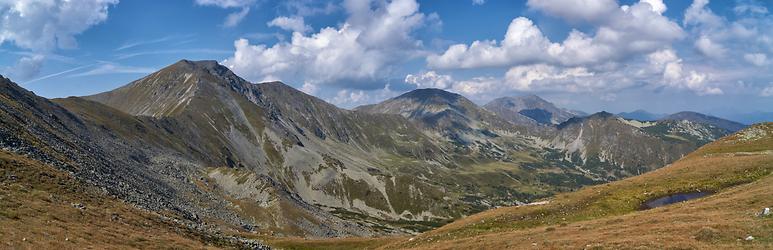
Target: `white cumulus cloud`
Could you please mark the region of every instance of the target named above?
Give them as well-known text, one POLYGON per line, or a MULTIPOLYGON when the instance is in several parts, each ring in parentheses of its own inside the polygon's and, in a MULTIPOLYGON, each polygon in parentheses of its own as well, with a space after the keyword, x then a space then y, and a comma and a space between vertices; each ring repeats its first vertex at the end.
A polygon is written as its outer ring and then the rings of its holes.
POLYGON ((701 36, 696 40, 695 44, 695 48, 704 55, 709 57, 716 58, 720 58, 725 54, 726 50, 722 45, 714 42, 707 36, 701 36))
POLYGON ((512 89, 523 91, 551 89, 562 89, 569 92, 581 92, 593 89, 597 89, 595 86, 587 85, 592 83, 588 81, 583 81, 583 78, 594 77, 594 73, 590 72, 585 68, 581 67, 567 68, 561 68, 544 64, 534 64, 536 65, 518 66, 509 69, 505 75, 505 83, 509 85, 512 89))
POLYGON ((550 15, 563 18, 572 21, 577 21, 581 20, 588 21, 595 21, 614 12, 618 7, 616 0, 530 0, 526 3, 530 8, 544 12, 550 15))
POLYGON ((685 12, 683 23, 686 25, 700 25, 710 27, 716 27, 721 26, 724 20, 720 17, 715 14, 707 7, 709 0, 694 0, 692 4, 688 8, 685 12))
POLYGON ((78 45, 74 36, 107 19, 109 5, 118 4, 118 0, 84 0, 80 1, 50 0, 48 1, 0 1, 0 44, 7 42, 11 43, 20 48, 33 51, 35 55, 23 57, 13 68, 22 72, 20 77, 27 78, 37 75, 47 54, 57 49, 75 49, 78 45))
POLYGON ((272 46, 261 44, 254 45, 244 38, 234 41, 236 50, 233 56, 222 62, 241 76, 254 80, 272 78, 285 81, 295 80, 317 84, 347 84, 352 87, 372 88, 375 82, 383 81, 392 64, 420 55, 421 42, 411 36, 414 31, 424 26, 429 18, 419 11, 418 4, 413 0, 394 0, 387 3, 351 0, 343 2, 349 17, 340 27, 327 27, 314 34, 306 35, 295 31, 289 41, 276 43, 272 46))
POLYGON ((408 74, 404 81, 409 84, 413 85, 417 88, 432 88, 445 89, 452 86, 454 82, 451 76, 447 75, 439 74, 434 71, 429 71, 419 75, 408 74))
POLYGON ((679 89, 687 89, 694 92, 699 95, 712 95, 723 94, 723 92, 719 87, 712 86, 708 74, 693 70, 687 70, 683 64, 683 60, 676 55, 676 52, 671 49, 665 49, 649 54, 648 59, 651 68, 656 72, 662 72, 661 83, 666 86, 673 87, 679 89))
MULTIPOLYGON (((645 54, 668 46, 673 42, 682 38, 684 33, 680 26, 663 16, 648 3, 639 3, 629 6, 617 7, 616 3, 612 1, 614 8, 610 10, 595 10, 593 16, 600 15, 599 11, 605 13, 596 20, 598 24, 594 34, 590 35, 574 29, 562 43, 550 41, 532 21, 525 17, 518 17, 511 22, 503 40, 499 41, 475 41, 470 44, 453 44, 442 54, 428 56, 427 61, 429 67, 441 69, 496 67, 535 63, 556 64, 566 66, 587 66, 619 61, 634 55, 645 54)), ((546 11, 557 11, 559 6, 566 11, 578 11, 576 18, 592 14, 584 14, 584 10, 577 10, 569 7, 584 1, 529 1, 530 6, 546 11)))
POLYGON ((667 7, 663 2, 663 0, 641 0, 641 2, 644 2, 650 4, 650 5, 654 11, 660 13, 660 14, 664 13, 667 9, 667 7))
POLYGON ((310 26, 305 24, 303 17, 299 16, 288 17, 284 16, 279 16, 266 24, 270 27, 277 27, 282 29, 296 32, 305 33, 311 30, 310 26))

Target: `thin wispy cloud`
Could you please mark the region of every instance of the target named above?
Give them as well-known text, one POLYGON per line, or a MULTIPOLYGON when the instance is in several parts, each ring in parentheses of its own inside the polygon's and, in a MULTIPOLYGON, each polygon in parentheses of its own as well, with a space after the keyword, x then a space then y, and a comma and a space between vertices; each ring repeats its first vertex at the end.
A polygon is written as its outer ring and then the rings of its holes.
POLYGON ((124 43, 124 44, 114 49, 114 51, 120 51, 130 49, 137 47, 148 45, 162 43, 171 41, 184 39, 189 38, 194 36, 190 34, 186 35, 177 35, 167 36, 151 40, 140 41, 124 43))
POLYGON ((97 65, 98 63, 94 63, 92 64, 84 65, 76 67, 66 70, 46 75, 26 82, 22 83, 22 85, 27 85, 31 83, 56 77, 80 70, 97 65))
POLYGON ((148 74, 153 72, 157 70, 156 68, 145 67, 127 66, 118 64, 110 63, 106 63, 99 65, 92 69, 87 71, 75 74, 67 75, 67 77, 78 77, 99 75, 118 74, 148 74))
POLYGON ((233 50, 205 49, 172 49, 170 50, 161 50, 145 51, 133 53, 129 53, 117 54, 115 56, 116 60, 122 60, 135 57, 142 56, 152 55, 167 54, 178 54, 182 55, 189 54, 226 54, 233 53, 233 50))

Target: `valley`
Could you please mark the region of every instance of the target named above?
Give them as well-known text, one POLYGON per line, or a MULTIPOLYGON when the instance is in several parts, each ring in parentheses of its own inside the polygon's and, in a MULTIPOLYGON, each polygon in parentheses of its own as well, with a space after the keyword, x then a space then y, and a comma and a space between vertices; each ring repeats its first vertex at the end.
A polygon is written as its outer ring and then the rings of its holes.
MULTIPOLYGON (((480 106, 461 95, 438 89, 417 89, 376 104, 345 110, 279 82, 250 83, 216 62, 182 60, 112 91, 90 96, 48 100, 25 90, 4 77, 0 83, 0 143, 6 158, 27 162, 45 172, 58 171, 76 186, 100 191, 93 198, 109 207, 120 207, 154 228, 130 233, 162 232, 170 238, 158 239, 139 235, 141 243, 121 242, 115 238, 84 241, 81 233, 74 232, 85 245, 117 244, 132 247, 215 247, 271 244, 292 248, 298 244, 316 244, 357 248, 375 245, 391 248, 435 247, 439 241, 462 247, 461 240, 522 230, 593 221, 633 213, 644 200, 678 191, 707 190, 715 192, 763 179, 769 169, 744 165, 720 175, 719 181, 711 168, 670 176, 660 168, 687 169, 695 167, 679 167, 739 129, 738 124, 699 115, 684 115, 656 121, 628 120, 606 112, 587 114, 560 108, 536 96, 512 97, 480 106), (650 189, 638 194, 644 182, 650 189), (742 176, 736 171, 753 171, 742 176)), ((41 220, 42 215, 19 212, 11 203, 4 205, 0 221, 16 227, 29 219, 41 220)), ((8 174, 19 170, 7 162, 3 167, 8 174)), ((21 197, 21 189, 13 189, 6 197, 21 197)), ((26 185, 36 188, 45 184, 25 179, 26 185)), ((18 238, 17 233, 0 235, 5 239, 18 238)), ((87 191, 60 194, 67 198, 87 191)), ((88 221, 78 227, 96 226, 88 221)), ((65 229, 75 222, 64 220, 65 229)), ((95 219, 105 214, 88 214, 95 219)), ((34 241, 43 246, 47 241, 34 241)))
MULTIPOLYGON (((692 249, 767 249, 773 245, 772 215, 763 215, 763 208, 768 207, 773 199, 773 153, 773 123, 759 124, 705 146, 669 166, 638 176, 615 182, 583 188, 575 192, 560 194, 534 205, 498 208, 461 219, 437 229, 415 236, 408 236, 385 243, 378 240, 362 240, 353 248, 384 249, 549 248, 587 248, 602 249, 635 248, 656 249, 672 247, 692 249), (683 192, 709 192, 713 194, 683 202, 641 211, 639 205, 650 199, 683 192)), ((336 249, 331 241, 291 240, 274 240, 275 244, 286 249, 336 249)), ((352 244, 353 240, 342 241, 340 245, 352 244)))

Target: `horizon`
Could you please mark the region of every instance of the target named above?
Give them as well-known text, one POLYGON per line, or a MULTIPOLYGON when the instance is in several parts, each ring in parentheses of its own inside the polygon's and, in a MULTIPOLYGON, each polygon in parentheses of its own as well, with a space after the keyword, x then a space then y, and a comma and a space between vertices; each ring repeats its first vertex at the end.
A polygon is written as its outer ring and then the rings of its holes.
POLYGON ((4 36, 0 36, 0 74, 47 98, 90 95, 118 88, 183 58, 216 60, 250 82, 280 81, 294 88, 346 109, 379 102, 419 88, 435 88, 461 94, 480 106, 496 98, 534 94, 563 108, 591 113, 605 111, 616 113, 642 110, 655 114, 668 114, 684 111, 693 111, 729 119, 744 113, 773 112, 773 77, 770 56, 773 51, 770 34, 763 31, 773 29, 773 18, 769 11, 773 3, 762 1, 608 1, 614 8, 574 8, 551 1, 462 1, 444 4, 406 0, 359 4, 355 1, 291 1, 277 4, 260 1, 225 1, 203 0, 156 3, 151 10, 145 10, 143 1, 96 0, 73 12, 62 2, 7 6, 0 12, 13 23, 25 13, 30 21, 16 27, 3 25, 4 36), (293 54, 290 48, 307 49, 301 54, 293 54), (488 56, 484 53, 503 53, 504 57, 488 56), (46 25, 61 28, 56 31, 45 30, 46 25), (618 27, 615 23, 625 21, 626 28, 618 27), (611 17, 598 18, 605 13, 611 17))
MULTIPOLYGON (((618 116, 622 113, 635 113, 639 111, 645 112, 651 115, 660 116, 666 116, 679 113, 690 112, 703 114, 742 123, 746 125, 751 125, 758 122, 746 122, 738 121, 725 117, 708 113, 703 113, 698 111, 688 110, 683 110, 671 113, 654 113, 644 109, 638 109, 629 111, 613 112, 606 110, 599 110, 590 112, 582 110, 577 110, 557 105, 553 102, 533 93, 523 93, 515 95, 495 97, 487 102, 485 103, 480 103, 473 100, 461 93, 457 93, 452 90, 430 87, 424 88, 417 88, 398 93, 397 94, 381 101, 392 99, 417 90, 438 90, 453 94, 457 94, 471 101, 482 108, 488 103, 497 99, 506 98, 514 98, 534 96, 550 103, 561 109, 580 111, 585 113, 590 116, 600 113, 607 113, 618 116)), ((381 102, 363 104, 353 107, 341 107, 332 103, 313 94, 307 93, 302 90, 280 80, 260 82, 254 82, 246 80, 252 84, 280 83, 282 84, 331 104, 339 108, 347 110, 354 110, 360 107, 368 105, 377 104, 381 102)), ((184 61, 197 63, 198 62, 213 61, 222 66, 220 63, 215 60, 200 60, 180 59, 177 63, 184 61)), ((145 77, 146 76, 133 80, 126 84, 116 87, 116 89, 122 87, 130 84, 145 77)), ((55 97, 50 99, 77 97, 85 97, 83 96, 73 96, 55 97)), ((96 94, 108 92, 115 89, 111 89, 104 92, 94 93, 96 94)), ((149 75, 159 71, 155 71, 148 74, 149 75)), ((0 77, 5 77, 1 73, 0 77)), ((621 118, 630 119, 625 117, 621 118)))

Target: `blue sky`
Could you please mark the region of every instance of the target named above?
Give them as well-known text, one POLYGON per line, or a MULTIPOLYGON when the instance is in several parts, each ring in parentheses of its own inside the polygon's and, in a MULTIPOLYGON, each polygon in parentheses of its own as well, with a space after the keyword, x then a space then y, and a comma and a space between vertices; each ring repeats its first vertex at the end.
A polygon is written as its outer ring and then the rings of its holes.
POLYGON ((119 87, 181 59, 214 59, 229 67, 242 77, 254 82, 279 80, 344 108, 377 102, 415 88, 436 87, 462 94, 481 104, 497 97, 535 93, 564 107, 592 112, 603 110, 615 112, 643 109, 661 113, 691 110, 715 114, 726 114, 757 111, 773 113, 773 1, 750 0, 728 1, 597 0, 588 5, 578 0, 515 1, 509 0, 461 1, 367 0, 324 1, 200 0, 153 1, 145 0, 91 0, 73 1, 47 0, 43 1, 4 1, 0 5, 0 73, 40 95, 51 98, 94 94, 119 87))

